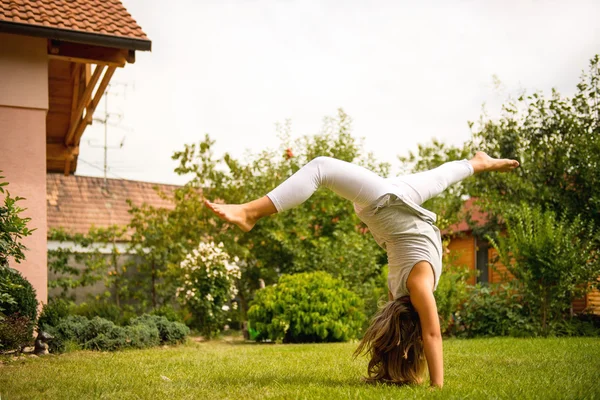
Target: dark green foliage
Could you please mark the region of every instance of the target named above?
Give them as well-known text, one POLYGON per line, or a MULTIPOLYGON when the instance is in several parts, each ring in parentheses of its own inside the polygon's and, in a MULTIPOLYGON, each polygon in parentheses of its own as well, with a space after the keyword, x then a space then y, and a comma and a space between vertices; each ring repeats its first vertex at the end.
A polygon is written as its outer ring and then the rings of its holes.
POLYGON ((114 226, 99 228, 92 227, 86 235, 79 234, 71 235, 60 229, 49 231, 49 237, 62 243, 69 242, 67 246, 48 251, 48 267, 57 277, 47 282, 50 288, 62 288, 61 297, 70 297, 72 289, 93 285, 101 280, 107 288, 111 288, 111 292, 107 292, 117 306, 121 306, 122 301, 133 297, 129 286, 130 282, 135 286, 136 280, 130 281, 125 275, 128 266, 121 260, 121 253, 116 243, 126 240, 125 234, 126 227, 114 226), (72 244, 86 250, 82 252, 73 251, 72 244), (75 263, 85 264, 85 268, 81 270, 76 267, 75 263))
POLYGON ((111 321, 106 320, 96 316, 95 318, 88 320, 83 333, 78 339, 83 349, 110 351, 117 350, 126 346, 129 340, 133 341, 133 338, 129 338, 125 328, 116 325, 111 321))
POLYGON ((166 304, 151 311, 150 314, 153 315, 165 317, 168 321, 184 323, 184 318, 182 310, 176 310, 172 305, 166 304))
POLYGON ((600 316, 593 314, 582 314, 570 318, 566 318, 555 323, 552 330, 555 335, 560 336, 600 336, 600 316))
POLYGON ((0 290, 9 297, 12 301, 6 301, 4 296, 0 296, 0 308, 3 314, 7 316, 18 314, 28 318, 29 324, 29 332, 31 335, 37 316, 37 305, 36 292, 28 280, 23 277, 20 272, 12 268, 5 266, 0 266, 0 290))
POLYGON ((600 317, 593 315, 566 316, 561 319, 548 321, 548 328, 543 331, 541 322, 537 316, 531 313, 532 306, 518 284, 509 284, 482 286, 475 286, 469 293, 469 298, 459 308, 455 314, 453 332, 456 336, 463 337, 502 336, 525 337, 531 337, 543 334, 550 334, 554 336, 600 336, 600 317))
MULTIPOLYGON (((434 294, 440 319, 440 327, 443 334, 450 335, 456 334, 456 324, 457 312, 461 303, 462 303, 469 297, 469 287, 466 280, 472 275, 466 266, 458 265, 456 258, 451 256, 448 252, 444 253, 443 260, 444 269, 439 281, 438 286, 434 294)), ((448 245, 445 242, 444 246, 448 245)))
POLYGON ((179 322, 171 322, 166 318, 161 316, 144 314, 145 315, 132 319, 130 323, 132 325, 141 325, 154 326, 158 329, 160 341, 163 344, 172 344, 182 342, 189 333, 190 331, 188 327, 184 324, 179 322))
POLYGON ((596 226, 600 226, 600 135, 600 109, 599 105, 600 89, 600 68, 598 54, 590 61, 588 73, 581 77, 576 94, 571 98, 565 98, 554 90, 549 97, 537 93, 522 96, 517 100, 508 102, 504 107, 504 115, 498 120, 482 121, 474 136, 472 147, 485 151, 494 156, 517 158, 523 166, 510 174, 483 174, 477 179, 471 181, 470 194, 486 199, 486 208, 502 215, 506 206, 525 202, 531 206, 538 205, 557 214, 570 216, 581 215, 584 221, 593 221, 596 226))
POLYGON ((459 310, 455 314, 455 326, 454 331, 457 336, 471 337, 488 336, 536 336, 540 326, 528 313, 527 304, 523 304, 523 296, 514 288, 507 285, 492 285, 490 286, 476 286, 470 291, 468 300, 460 306, 459 310))
POLYGON ((31 343, 33 339, 31 331, 31 322, 28 317, 19 315, 17 312, 5 318, 0 321, 0 352, 3 352, 13 350, 20 350, 22 347, 31 343))
POLYGON ((60 298, 53 298, 55 299, 50 299, 48 303, 44 305, 41 313, 38 319, 38 326, 39 330, 44 330, 48 327, 57 326, 61 319, 65 318, 70 314, 73 307, 73 303, 67 300, 60 298))
POLYGON ((54 326, 45 325, 44 330, 52 335, 55 338, 48 343, 50 352, 56 353, 65 351, 68 342, 72 342, 79 343, 83 342, 89 319, 84 317, 71 315, 60 320, 58 324, 54 326), (83 338, 80 341, 79 338, 83 338))
POLYGON ((136 316, 135 310, 130 306, 123 306, 119 307, 115 304, 107 301, 91 301, 72 306, 71 313, 76 315, 80 315, 90 319, 95 317, 99 317, 113 322, 118 325, 124 325, 128 324, 130 319, 136 316))
POLYGON ((126 342, 129 347, 139 348, 143 348, 156 346, 161 343, 160 334, 159 330, 156 325, 144 323, 138 323, 123 327, 123 329, 127 338, 126 342))
POLYGON ((183 342, 190 330, 184 324, 168 321, 165 317, 146 315, 131 319, 129 325, 123 326, 116 325, 111 321, 98 317, 89 319, 79 315, 71 315, 59 320, 58 324, 54 325, 44 324, 44 329, 55 337, 50 343, 50 349, 54 352, 64 352, 71 344, 76 344, 76 348, 106 351, 111 351, 129 348, 145 348, 165 344, 174 344, 183 342))
POLYGON ((3 182, 4 176, 0 176, 0 193, 5 194, 4 204, 0 206, 0 266, 8 265, 8 261, 11 256, 17 263, 26 258, 23 252, 26 248, 21 242, 22 238, 30 235, 34 231, 27 228, 27 224, 30 222, 30 218, 22 218, 18 215, 25 210, 17 205, 18 202, 25 199, 20 197, 11 197, 10 193, 3 188, 9 184, 7 182, 3 182))
POLYGON ((498 252, 500 260, 517 279, 521 286, 524 300, 529 306, 528 312, 536 319, 541 327, 540 334, 547 335, 553 332, 551 327, 564 318, 569 312, 572 301, 577 297, 581 297, 588 283, 595 282, 600 275, 600 260, 597 255, 598 247, 597 234, 592 220, 584 222, 580 216, 569 218, 565 215, 559 218, 553 211, 542 211, 541 207, 531 207, 522 203, 520 206, 505 213, 507 231, 507 235, 500 235, 495 239, 490 239, 492 244, 498 252))
POLYGON ((290 342, 338 342, 357 338, 360 333, 364 319, 362 300, 344 287, 343 282, 333 278, 325 272, 315 272, 281 276, 278 284, 258 291, 248 313, 250 325, 259 332, 257 340, 266 340, 290 342))

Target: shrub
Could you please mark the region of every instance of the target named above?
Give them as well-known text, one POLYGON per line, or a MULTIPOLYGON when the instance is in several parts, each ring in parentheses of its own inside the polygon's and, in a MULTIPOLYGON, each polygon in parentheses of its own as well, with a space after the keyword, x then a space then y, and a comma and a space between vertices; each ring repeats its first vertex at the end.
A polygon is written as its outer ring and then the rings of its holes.
POLYGON ((166 304, 151 311, 150 314, 153 315, 165 317, 168 321, 184 323, 184 317, 181 311, 176 310, 173 306, 166 304))
POLYGON ((20 272, 7 266, 0 266, 0 291, 9 296, 0 296, 0 308, 5 316, 10 316, 16 314, 28 318, 28 324, 29 335, 33 334, 33 329, 37 315, 37 308, 36 291, 29 282, 22 276, 20 272), (11 299, 6 301, 7 297, 11 299))
POLYGON ((455 257, 451 258, 448 254, 444 254, 444 271, 439 280, 438 286, 434 294, 440 319, 440 325, 441 331, 445 334, 456 334, 457 327, 455 323, 456 319, 456 313, 460 305, 468 299, 469 295, 467 280, 470 277, 471 273, 466 266, 459 265, 455 257))
POLYGON ((226 321, 226 312, 228 308, 228 304, 238 292, 235 283, 236 279, 240 279, 241 273, 239 268, 227 253, 223 251, 223 243, 216 245, 211 242, 207 243, 201 242, 198 248, 187 254, 184 260, 179 264, 179 270, 182 278, 180 284, 176 291, 176 295, 181 303, 192 311, 195 319, 194 324, 205 336, 210 337, 218 333, 226 321))
POLYGON ((251 326, 258 331, 257 341, 267 339, 286 342, 329 342, 346 341, 358 337, 365 317, 363 313, 363 303, 360 298, 345 288, 342 282, 333 278, 325 272, 316 272, 291 275, 282 275, 277 285, 259 290, 248 312, 248 316, 251 326))
MULTIPOLYGON (((26 227, 31 218, 20 218, 19 214, 25 210, 17 205, 17 202, 25 199, 20 197, 13 197, 3 188, 9 184, 3 181, 4 176, 0 176, 0 193, 5 194, 4 200, 4 204, 0 206, 0 267, 8 265, 8 261, 11 256, 17 263, 25 259, 24 250, 26 250, 25 246, 21 243, 21 238, 31 235, 32 231, 26 227)), ((0 276, 0 283, 2 278, 0 276)))
POLYGON ((47 325, 43 328, 55 338, 49 342, 49 346, 50 352, 64 352, 67 346, 72 347, 69 343, 75 343, 81 347, 82 340, 79 338, 83 338, 85 334, 89 320, 84 317, 76 315, 72 315, 60 320, 58 324, 54 326, 49 326, 47 325))
POLYGON ((123 328, 128 346, 136 348, 143 348, 156 346, 161 343, 159 330, 156 325, 144 323, 136 323, 123 328))
POLYGON ((29 318, 16 313, 7 317, 0 321, 0 352, 15 350, 19 350, 24 346, 31 343, 33 339, 30 329, 31 324, 29 318))
POLYGON ((57 299, 52 299, 46 304, 44 304, 42 311, 38 319, 38 326, 40 330, 44 330, 48 327, 52 327, 57 326, 61 319, 66 318, 70 313, 73 306, 72 302, 61 298, 55 298, 57 299))
POLYGON ((45 324, 45 330, 55 337, 49 344, 51 352, 63 352, 71 348, 79 348, 93 350, 112 351, 127 348, 143 348, 155 346, 161 344, 181 343, 189 332, 189 328, 183 324, 176 322, 170 322, 165 317, 153 316, 147 314, 140 317, 132 319, 129 326, 119 326, 108 320, 97 317, 89 319, 79 315, 71 315, 59 320, 55 326, 45 324))
POLYGON ((471 337, 486 336, 534 336, 538 330, 539 326, 529 314, 526 306, 523 302, 523 297, 514 287, 507 285, 492 285, 490 286, 476 286, 470 291, 468 299, 455 314, 456 329, 455 333, 459 336, 471 337))
POLYGON ((131 320, 131 325, 140 324, 150 326, 154 326, 158 329, 160 341, 163 344, 170 344, 182 342, 189 333, 190 331, 188 327, 183 323, 170 321, 166 318, 161 316, 145 314, 140 317, 131 320))
POLYGON ((108 320, 118 325, 125 325, 129 323, 130 319, 135 317, 136 314, 131 306, 117 306, 116 304, 104 301, 93 301, 91 302, 85 302, 73 307, 71 312, 76 315, 80 315, 90 319, 98 317, 108 320))

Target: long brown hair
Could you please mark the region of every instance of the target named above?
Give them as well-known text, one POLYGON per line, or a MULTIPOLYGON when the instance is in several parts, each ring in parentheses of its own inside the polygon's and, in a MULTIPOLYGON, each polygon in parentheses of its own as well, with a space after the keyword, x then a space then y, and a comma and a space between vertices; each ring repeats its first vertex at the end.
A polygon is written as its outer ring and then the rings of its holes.
POLYGON ((408 384, 417 384, 423 382, 426 365, 419 316, 410 302, 410 298, 406 296, 388 302, 379 309, 373 318, 369 327, 354 354, 355 358, 363 353, 371 357, 368 366, 368 374, 365 380, 370 383, 381 382, 403 385, 408 384))

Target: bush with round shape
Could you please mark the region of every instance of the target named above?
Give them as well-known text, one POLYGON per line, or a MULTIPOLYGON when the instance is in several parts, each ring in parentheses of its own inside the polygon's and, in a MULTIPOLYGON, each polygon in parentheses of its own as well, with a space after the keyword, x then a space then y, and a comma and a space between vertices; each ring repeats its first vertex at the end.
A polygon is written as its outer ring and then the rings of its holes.
POLYGON ((153 326, 158 329, 161 344, 172 344, 182 342, 191 330, 185 325, 179 322, 173 322, 164 317, 153 315, 145 314, 130 321, 131 325, 140 325, 153 326))
POLYGON ((365 317, 363 311, 363 301, 356 295, 344 287, 343 282, 324 272, 314 272, 281 276, 277 285, 272 286, 259 290, 248 312, 248 316, 251 327, 258 332, 257 340, 263 340, 280 341, 288 343, 309 342, 341 342, 356 338, 360 335, 365 317))
POLYGON ((535 336, 539 326, 527 310, 527 305, 517 287, 509 284, 496 285, 476 286, 469 292, 469 298, 463 303, 455 314, 456 336, 474 337, 489 336, 535 336))
POLYGON ((36 297, 36 292, 28 280, 23 277, 20 272, 7 266, 0 266, 0 293, 8 296, 0 296, 0 305, 1 313, 5 316, 19 315, 28 318, 28 331, 31 336, 37 315, 37 307, 38 303, 36 297), (5 300, 9 298, 13 300, 5 300))
POLYGON ((28 317, 20 316, 17 312, 7 317, 0 321, 0 352, 5 352, 13 350, 19 350, 24 346, 32 343, 33 338, 30 332, 30 321, 28 317))

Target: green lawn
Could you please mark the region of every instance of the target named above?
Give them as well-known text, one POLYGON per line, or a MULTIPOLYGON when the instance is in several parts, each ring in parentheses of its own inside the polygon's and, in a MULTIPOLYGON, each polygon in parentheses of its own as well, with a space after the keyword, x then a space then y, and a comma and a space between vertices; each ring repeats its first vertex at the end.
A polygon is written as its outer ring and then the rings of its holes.
POLYGON ((1 400, 20 399, 78 399, 99 398, 122 399, 259 399, 268 398, 291 399, 326 399, 461 398, 551 399, 558 398, 587 399, 600 398, 600 338, 499 339, 450 340, 444 341, 445 357, 445 388, 440 391, 429 391, 426 386, 401 388, 382 385, 368 385, 361 383, 359 378, 366 368, 366 359, 352 360, 351 355, 357 344, 321 344, 301 345, 249 344, 221 341, 189 344, 178 347, 109 353, 89 352, 75 352, 63 355, 14 361, 0 365, 0 396, 1 400))

